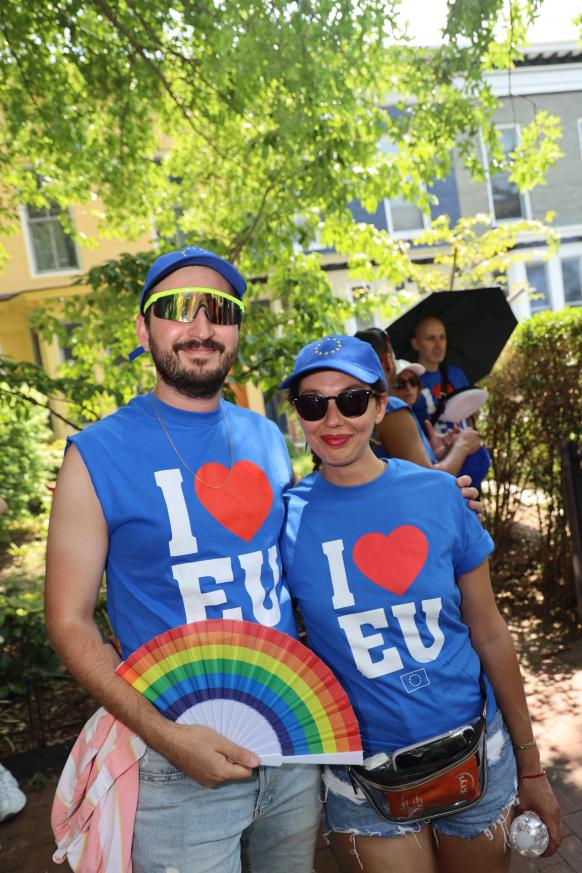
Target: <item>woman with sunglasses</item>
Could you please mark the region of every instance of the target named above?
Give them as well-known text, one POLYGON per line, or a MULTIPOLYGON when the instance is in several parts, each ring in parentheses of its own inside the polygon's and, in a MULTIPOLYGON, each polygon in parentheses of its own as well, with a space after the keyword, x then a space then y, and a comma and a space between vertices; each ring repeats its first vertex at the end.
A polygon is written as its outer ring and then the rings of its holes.
MULTIPOLYGON (((465 428, 462 439, 444 439, 436 435, 429 422, 430 442, 420 425, 408 401, 396 390, 392 391, 392 386, 399 383, 399 363, 395 358, 388 334, 380 328, 371 328, 355 333, 357 338, 371 345, 382 364, 386 383, 390 386, 391 394, 388 398, 384 417, 375 430, 375 436, 379 443, 377 453, 385 457, 394 457, 410 461, 426 468, 436 468, 457 476, 469 455, 479 449, 481 442, 477 433, 472 428, 465 428)), ((412 373, 405 376, 409 393, 416 392, 417 369, 425 371, 421 365, 414 363, 412 373)))
POLYGON ((488 783, 478 803, 454 814, 409 825, 393 823, 378 812, 362 793, 356 793, 345 767, 325 768, 326 826, 346 871, 374 873, 500 873, 507 870, 509 861, 506 836, 519 785, 519 806, 536 811, 549 827, 551 842, 546 854, 553 854, 560 842, 559 812, 536 748, 518 665, 509 632, 494 603, 486 560, 493 547, 489 536, 466 506, 451 477, 399 460, 378 458, 370 448, 370 436, 385 415, 386 383, 379 359, 369 346, 350 336, 329 336, 308 345, 298 354, 292 374, 283 382, 320 469, 288 491, 283 558, 290 590, 304 619, 309 646, 329 665, 347 692, 358 718, 366 763, 372 767, 398 750, 450 732, 469 736, 487 704, 488 783))

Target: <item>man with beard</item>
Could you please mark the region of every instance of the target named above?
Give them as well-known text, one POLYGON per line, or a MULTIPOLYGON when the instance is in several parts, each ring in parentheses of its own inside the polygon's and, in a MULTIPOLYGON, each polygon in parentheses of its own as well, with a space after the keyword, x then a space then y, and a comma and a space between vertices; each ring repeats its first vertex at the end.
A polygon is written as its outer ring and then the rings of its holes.
POLYGON ((71 438, 57 482, 48 538, 46 586, 46 623, 50 641, 74 677, 95 699, 148 744, 140 765, 140 782, 132 850, 133 873, 176 870, 191 873, 239 873, 242 855, 254 873, 310 873, 319 817, 319 770, 312 766, 260 767, 258 757, 207 727, 180 724, 169 720, 113 671, 118 660, 103 642, 94 620, 95 603, 104 571, 107 578, 108 614, 124 658, 155 635, 187 622, 224 618, 249 620, 296 635, 292 608, 280 562, 278 539, 283 519, 283 493, 292 476, 284 440, 273 422, 222 400, 219 393, 237 353, 246 282, 234 266, 209 251, 190 247, 158 257, 147 274, 136 327, 142 348, 152 354, 157 376, 155 391, 135 398, 115 413, 71 438))

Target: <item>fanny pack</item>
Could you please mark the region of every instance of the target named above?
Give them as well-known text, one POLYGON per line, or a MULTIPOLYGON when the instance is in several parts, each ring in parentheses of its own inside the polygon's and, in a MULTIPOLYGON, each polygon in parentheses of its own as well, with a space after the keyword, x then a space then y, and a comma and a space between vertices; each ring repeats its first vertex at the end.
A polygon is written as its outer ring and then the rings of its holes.
POLYGON ((347 766, 348 771, 355 793, 361 791, 378 814, 395 824, 409 824, 454 814, 476 804, 482 796, 487 785, 486 738, 486 704, 482 715, 472 723, 463 725, 456 729, 382 756, 382 762, 372 769, 361 766, 347 766))

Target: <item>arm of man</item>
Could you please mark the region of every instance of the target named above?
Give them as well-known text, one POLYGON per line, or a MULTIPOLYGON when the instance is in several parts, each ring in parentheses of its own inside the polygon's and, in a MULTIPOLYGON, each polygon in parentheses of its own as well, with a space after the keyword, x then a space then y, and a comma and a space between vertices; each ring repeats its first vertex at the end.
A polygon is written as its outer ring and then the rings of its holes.
POLYGON ((86 467, 74 444, 67 452, 58 478, 54 496, 48 536, 45 598, 46 627, 51 644, 70 672, 95 700, 181 770, 196 781, 210 787, 228 780, 249 778, 251 768, 258 766, 259 760, 255 754, 236 745, 212 730, 201 726, 178 725, 162 716, 150 702, 115 673, 115 663, 109 646, 104 646, 94 619, 95 604, 103 575, 108 551, 108 534, 106 522, 86 467))
MULTIPOLYGON (((522 679, 513 642, 506 624, 497 608, 490 582, 488 560, 474 570, 461 576, 459 582, 462 598, 462 616, 471 633, 471 641, 480 658, 483 668, 493 687, 498 704, 514 745, 526 744, 532 740, 533 732, 522 679)), ((558 805, 548 781, 544 775, 533 779, 519 780, 519 806, 521 810, 529 809, 537 813, 547 826, 550 834, 550 844, 543 856, 551 856, 561 844, 562 832, 558 805)), ((534 747, 516 753, 519 775, 534 775, 542 772, 538 748, 534 747)))

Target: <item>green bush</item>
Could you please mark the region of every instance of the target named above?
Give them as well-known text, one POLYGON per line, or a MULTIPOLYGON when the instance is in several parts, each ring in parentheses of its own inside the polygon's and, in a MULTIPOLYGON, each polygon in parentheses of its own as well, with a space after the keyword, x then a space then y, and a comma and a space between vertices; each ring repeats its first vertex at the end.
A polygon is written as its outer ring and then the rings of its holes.
POLYGON ((18 579, 14 580, 3 588, 0 600, 0 697, 25 694, 28 682, 61 672, 60 662, 49 646, 44 623, 42 590, 23 593, 18 579))
POLYGON ((0 496, 7 502, 7 509, 0 523, 0 542, 10 542, 9 529, 24 524, 33 517, 45 514, 50 503, 51 494, 48 486, 54 480, 62 455, 62 447, 51 446, 52 433, 48 425, 48 415, 47 410, 35 404, 35 392, 24 388, 17 392, 11 391, 5 383, 0 383, 0 496))
MULTIPOLYGON (((0 698, 24 695, 30 683, 58 675, 66 675, 63 665, 50 647, 47 637, 44 619, 42 582, 26 584, 18 573, 5 581, 0 588, 0 698)), ((97 601, 95 618, 98 627, 104 637, 112 637, 112 631, 106 615, 105 592, 101 591, 97 601)))
POLYGON ((485 416, 480 428, 492 456, 492 482, 490 506, 490 524, 499 549, 503 548, 524 491, 531 488, 542 544, 541 558, 548 592, 560 590, 563 601, 572 602, 574 591, 569 578, 571 563, 565 518, 560 451, 561 444, 569 440, 582 441, 582 309, 565 309, 558 312, 543 312, 519 325, 508 347, 488 381, 489 399, 485 416))

